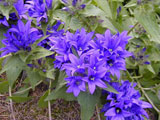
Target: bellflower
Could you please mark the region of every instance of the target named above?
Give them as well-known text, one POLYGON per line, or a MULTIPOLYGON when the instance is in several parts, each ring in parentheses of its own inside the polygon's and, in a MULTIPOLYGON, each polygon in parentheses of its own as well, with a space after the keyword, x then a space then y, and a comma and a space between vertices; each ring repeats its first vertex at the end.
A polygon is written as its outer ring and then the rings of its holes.
POLYGON ((80 91, 85 91, 86 90, 85 83, 82 78, 81 76, 71 76, 73 77, 68 77, 64 79, 67 81, 67 86, 69 86, 66 92, 69 93, 73 92, 75 94, 73 95, 77 97, 79 95, 80 91))
POLYGON ((37 19, 37 23, 41 22, 39 21, 43 21, 47 22, 48 20, 47 13, 46 4, 42 1, 44 0, 27 0, 25 6, 28 10, 28 14, 29 16, 37 19))
POLYGON ((135 84, 133 84, 133 87, 129 81, 121 81, 122 85, 121 85, 118 83, 111 83, 114 88, 119 92, 119 94, 111 93, 108 92, 107 100, 111 101, 109 102, 111 103, 107 103, 102 110, 104 113, 105 111, 105 116, 107 116, 106 120, 125 120, 144 120, 142 119, 142 115, 143 115, 148 118, 148 116, 144 109, 145 108, 151 108, 152 106, 148 103, 144 101, 140 100, 140 93, 136 90, 133 88, 137 85, 135 84))
POLYGON ((106 68, 110 71, 112 75, 116 75, 119 79, 120 77, 120 70, 125 70, 125 58, 131 56, 131 53, 125 50, 125 47, 128 42, 129 36, 127 36, 127 32, 125 31, 120 34, 121 33, 118 33, 114 35, 113 36, 109 30, 106 30, 105 34, 104 35, 98 34, 96 34, 96 43, 99 43, 97 44, 93 43, 95 42, 90 42, 91 47, 99 51, 99 55, 100 59, 104 60, 105 63, 106 61, 106 68))
POLYGON ((52 7, 52 1, 54 0, 45 0, 48 10, 49 9, 53 8, 52 7))
POLYGON ((9 25, 5 16, 1 15, 0 16, 0 24, 2 24, 8 27, 9 25))
POLYGON ((75 15, 75 11, 83 9, 87 6, 80 1, 82 0, 62 0, 62 1, 66 6, 61 9, 64 11, 66 11, 73 15, 74 13, 75 15))
POLYGON ((146 48, 144 48, 142 49, 138 52, 136 54, 132 55, 133 60, 137 62, 138 64, 142 65, 146 64, 147 65, 151 63, 147 60, 148 58, 150 56, 145 54, 146 50, 146 48))
POLYGON ((88 84, 89 90, 91 94, 93 94, 96 88, 96 86, 99 86, 101 88, 107 88, 106 84, 100 79, 103 78, 106 72, 106 71, 101 70, 101 71, 96 72, 92 69, 89 68, 88 71, 88 76, 86 77, 84 77, 84 82, 85 80, 88 84))
POLYGON ((77 50, 78 54, 79 55, 83 54, 82 53, 87 51, 88 50, 89 50, 88 42, 92 40, 93 32, 87 33, 86 32, 84 28, 82 28, 80 32, 78 29, 75 33, 76 34, 73 34, 69 32, 66 33, 66 36, 67 40, 71 46, 75 46, 73 47, 77 50))
POLYGON ((9 19, 15 21, 19 20, 18 19, 15 12, 9 14, 9 19))
POLYGON ((15 2, 14 5, 14 6, 17 12, 20 19, 25 18, 23 19, 28 19, 27 15, 25 14, 27 11, 27 9, 24 4, 24 0, 17 0, 16 4, 15 2))
POLYGON ((72 75, 77 71, 80 69, 84 69, 84 64, 83 66, 84 61, 82 60, 84 60, 84 56, 80 56, 80 58, 78 58, 74 55, 73 54, 69 54, 69 61, 72 63, 66 63, 63 65, 63 69, 65 69, 70 70, 72 75))
POLYGON ((3 51, 1 55, 2 56, 3 56, 9 53, 14 53, 20 50, 30 51, 31 49, 31 44, 33 44, 36 40, 40 38, 40 36, 38 30, 35 28, 31 28, 31 21, 28 21, 24 26, 24 23, 20 20, 19 19, 17 26, 14 26, 13 24, 12 28, 9 29, 5 35, 6 39, 3 39, 2 42, 5 46, 6 47, 1 48, 0 51, 3 51))
MULTIPOLYGON (((110 75, 116 75, 119 79, 120 77, 120 70, 125 70, 125 58, 129 57, 132 54, 125 50, 125 47, 128 42, 129 36, 127 36, 127 32, 118 33, 114 35, 113 36, 109 30, 106 31, 104 35, 98 34, 97 33, 95 38, 92 38, 94 33, 93 32, 87 33, 83 27, 81 30, 77 30, 74 34, 68 31, 64 34, 60 36, 54 36, 50 38, 50 42, 52 43, 50 50, 52 50, 56 51, 57 55, 55 56, 56 60, 54 62, 56 67, 60 68, 61 70, 65 70, 68 76, 69 80, 70 81, 76 81, 74 77, 80 76, 84 82, 88 85, 89 92, 92 94, 95 92, 97 86, 103 89, 107 87, 105 83, 105 82, 109 82, 111 80, 110 75)), ((71 87, 74 82, 70 82, 70 84, 68 84, 68 88, 70 85, 71 87)), ((76 95, 77 96, 81 90, 79 89, 76 95)), ((69 91, 74 93, 74 91, 71 91, 72 86, 69 91)))
MULTIPOLYGON (((49 50, 51 48, 52 44, 53 43, 49 41, 52 40, 53 37, 63 36, 64 30, 62 29, 63 30, 58 30, 59 26, 63 23, 61 21, 57 21, 57 23, 53 26, 48 26, 47 29, 46 35, 49 35, 49 37, 39 43, 38 45, 43 47, 49 50)), ((43 35, 43 32, 42 33, 43 35)))

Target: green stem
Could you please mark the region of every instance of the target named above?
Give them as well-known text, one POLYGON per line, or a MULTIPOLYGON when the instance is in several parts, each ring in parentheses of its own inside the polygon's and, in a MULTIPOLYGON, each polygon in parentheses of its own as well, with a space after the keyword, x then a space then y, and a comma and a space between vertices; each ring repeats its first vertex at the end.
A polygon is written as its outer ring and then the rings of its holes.
POLYGON ((138 24, 138 22, 136 22, 136 24, 128 31, 127 35, 129 35, 138 24))
POLYGON ((159 84, 155 86, 150 88, 142 88, 145 90, 150 90, 160 87, 160 84, 159 84))
POLYGON ((160 110, 156 107, 152 101, 144 90, 139 82, 140 81, 137 81, 138 85, 138 86, 142 92, 145 96, 152 106, 157 112, 158 113, 160 114, 160 110))
MULTIPOLYGON (((49 116, 49 120, 52 120, 51 111, 51 104, 49 99, 48 104, 48 108, 49 116)), ((51 89, 51 78, 49 82, 49 86, 48 97, 50 95, 51 89)))
MULTIPOLYGON (((10 101, 10 105, 11 113, 13 120, 17 120, 15 118, 13 107, 13 102, 11 98, 8 100, 10 101)), ((12 97, 11 87, 9 85, 9 96, 12 97)))
POLYGON ((135 79, 138 79, 144 77, 142 75, 140 76, 134 76, 131 78, 135 79))
POLYGON ((96 109, 98 120, 101 120, 100 116, 99 111, 98 105, 96 103, 96 109))
MULTIPOLYGON (((138 80, 135 79, 139 88, 147 99, 152 106, 156 111, 159 115, 160 113, 160 111, 154 104, 145 91, 138 80)), ((132 80, 133 81, 135 80, 130 76, 130 77, 132 80)), ((126 72, 130 75, 128 71, 126 72)))
MULTIPOLYGON (((20 94, 25 92, 31 89, 32 89, 32 87, 28 87, 28 88, 21 91, 19 91, 12 94, 20 94)), ((41 82, 42 84, 42 80, 38 82, 35 86, 38 86, 41 82)))
POLYGON ((84 20, 79 14, 79 19, 85 24, 87 25, 88 29, 88 31, 92 31, 92 30, 89 24, 87 24, 89 23, 85 21, 87 20, 84 20))

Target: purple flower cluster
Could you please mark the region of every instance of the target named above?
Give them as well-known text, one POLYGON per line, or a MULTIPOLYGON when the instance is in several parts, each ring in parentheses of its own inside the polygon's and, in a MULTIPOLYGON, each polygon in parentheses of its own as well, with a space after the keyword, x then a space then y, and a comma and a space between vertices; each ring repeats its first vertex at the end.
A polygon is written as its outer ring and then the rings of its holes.
POLYGON ((87 5, 83 4, 81 0, 62 0, 62 1, 65 5, 66 6, 61 9, 65 11, 66 11, 72 14, 75 14, 75 11, 78 10, 84 9, 86 6, 87 5))
POLYGON ((52 6, 52 0, 46 0, 46 2, 43 2, 43 0, 27 0, 25 6, 28 10, 28 15, 31 17, 36 18, 38 23, 41 21, 43 21, 47 22, 48 20, 47 13, 47 9, 51 8, 52 6))
POLYGON ((98 34, 93 39, 94 32, 87 33, 83 27, 80 32, 80 30, 76 30, 75 34, 66 31, 66 35, 51 38, 51 41, 53 45, 50 49, 51 50, 55 50, 57 54, 55 63, 55 67, 62 69, 60 70, 65 70, 68 76, 66 79, 68 88, 67 91, 68 93, 73 92, 75 96, 79 95, 80 91, 86 91, 86 83, 88 86, 89 90, 92 95, 96 89, 96 85, 97 86, 101 88, 105 88, 107 87, 105 83, 106 81, 110 81, 110 74, 115 75, 119 78, 120 78, 120 70, 125 70, 125 58, 130 56, 131 55, 127 50, 126 52, 125 47, 128 42, 129 36, 127 36, 127 32, 125 31, 120 34, 121 33, 118 33, 114 35, 111 34, 109 30, 106 31, 104 35, 98 34))
MULTIPOLYGON (((133 55, 132 57, 134 61, 141 65, 147 64, 146 65, 150 64, 151 63, 147 60, 148 58, 150 56, 145 54, 146 50, 146 48, 141 49, 139 52, 138 52, 133 55)), ((138 45, 137 47, 139 47, 138 45)))
MULTIPOLYGON (((51 43, 53 42, 50 42, 53 37, 63 36, 64 32, 64 30, 63 29, 59 30, 58 31, 59 26, 63 23, 62 22, 58 20, 56 24, 55 25, 51 27, 52 26, 48 26, 47 29, 46 35, 49 35, 49 37, 48 37, 42 41, 38 44, 39 46, 44 47, 44 48, 49 50, 53 44, 51 43)), ((43 31, 42 34, 43 35, 44 35, 43 31)))
POLYGON ((140 97, 140 93, 136 90, 134 88, 136 85, 134 82, 133 87, 129 81, 123 81, 122 80, 121 85, 118 83, 111 83, 114 88, 118 91, 119 91, 119 94, 115 94, 115 93, 108 92, 107 101, 111 101, 104 105, 102 112, 105 112, 106 120, 143 120, 145 119, 141 116, 143 115, 148 118, 148 116, 145 110, 143 109, 148 108, 152 108, 152 106, 147 102, 143 101, 139 99, 140 97))
POLYGON ((35 41, 41 37, 41 35, 39 35, 39 31, 35 28, 31 28, 31 21, 28 21, 24 26, 24 23, 20 20, 19 19, 17 26, 13 25, 7 32, 5 35, 6 39, 3 39, 2 42, 5 46, 6 47, 1 48, 0 51, 3 51, 1 55, 2 56, 3 56, 9 53, 14 53, 20 50, 24 50, 29 51, 31 50, 31 46, 29 46, 35 42, 35 41))

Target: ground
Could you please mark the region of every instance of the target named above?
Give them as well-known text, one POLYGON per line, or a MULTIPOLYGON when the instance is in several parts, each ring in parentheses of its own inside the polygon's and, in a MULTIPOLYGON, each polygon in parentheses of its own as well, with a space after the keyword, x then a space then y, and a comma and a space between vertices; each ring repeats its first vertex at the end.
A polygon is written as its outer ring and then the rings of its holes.
MULTIPOLYGON (((38 107, 38 105, 37 104, 40 97, 40 96, 44 94, 44 90, 39 88, 41 88, 42 87, 37 87, 35 91, 30 93, 30 94, 33 98, 29 101, 25 103, 13 103, 14 113, 16 120, 48 120, 48 108, 43 109, 38 107)), ((80 107, 78 103, 76 101, 70 102, 65 101, 61 99, 59 99, 54 102, 51 107, 52 109, 52 119, 55 120, 80 120, 80 107)), ((10 109, 9 102, 7 102, 6 97, 9 95, 7 94, 5 95, 0 95, 0 120, 13 120, 11 114, 10 109)), ((150 120, 156 120, 154 114, 153 114, 149 112, 150 118, 150 120)), ((96 113, 96 111, 94 115, 91 119, 92 120, 98 120, 96 113)))

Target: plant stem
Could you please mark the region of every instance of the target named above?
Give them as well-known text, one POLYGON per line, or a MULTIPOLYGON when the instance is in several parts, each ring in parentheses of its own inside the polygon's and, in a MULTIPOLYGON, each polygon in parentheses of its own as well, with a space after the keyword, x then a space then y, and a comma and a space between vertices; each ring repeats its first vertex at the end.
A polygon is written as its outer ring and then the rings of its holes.
POLYGON ((98 105, 96 103, 96 109, 98 120, 101 120, 100 116, 99 111, 98 105))
MULTIPOLYGON (((49 116, 49 120, 52 120, 51 111, 51 104, 49 99, 48 104, 48 108, 49 116)), ((51 80, 50 78, 49 84, 49 88, 48 95, 50 95, 51 89, 51 80)))
POLYGON ((150 88, 142 88, 145 90, 150 90, 160 87, 160 84, 159 84, 155 86, 150 88))
POLYGON ((156 107, 152 101, 144 90, 139 82, 140 81, 137 81, 138 85, 138 86, 142 92, 145 96, 152 106, 157 112, 158 113, 160 114, 160 110, 156 107))
POLYGON ((128 31, 127 35, 129 35, 138 24, 138 22, 136 22, 136 24, 128 31))
MULTIPOLYGON (((136 79, 137 84, 140 89, 144 95, 150 103, 154 109, 155 109, 158 114, 160 114, 160 111, 154 104, 145 91, 138 80, 136 79)), ((130 77, 132 80, 133 82, 134 80, 134 78, 130 76, 130 77)), ((126 72, 130 75, 128 71, 126 72)))
MULTIPOLYGON (((13 107, 13 103, 11 98, 9 99, 10 103, 11 114, 13 118, 13 120, 17 120, 15 118, 13 107)), ((9 85, 9 96, 12 97, 11 88, 9 85)))
MULTIPOLYGON (((20 94, 25 92, 31 89, 32 89, 32 87, 28 87, 28 88, 21 91, 19 91, 12 94, 20 94)), ((42 84, 42 80, 38 82, 35 86, 38 86, 41 82, 42 84)))

